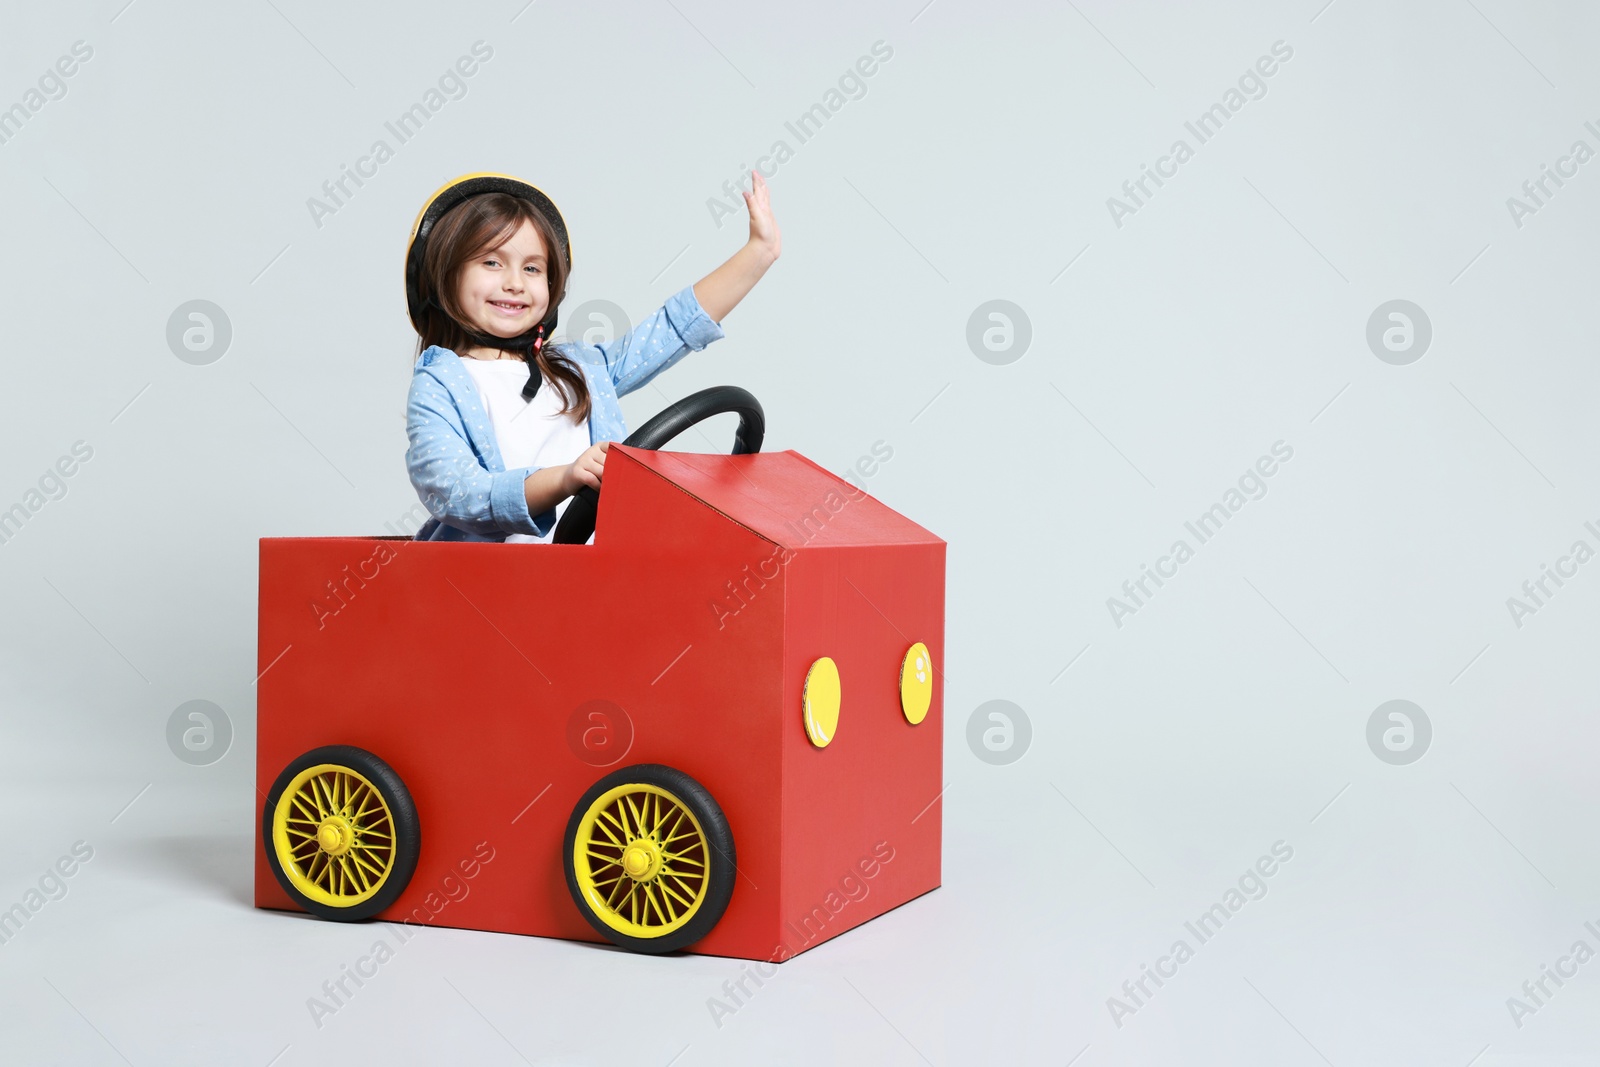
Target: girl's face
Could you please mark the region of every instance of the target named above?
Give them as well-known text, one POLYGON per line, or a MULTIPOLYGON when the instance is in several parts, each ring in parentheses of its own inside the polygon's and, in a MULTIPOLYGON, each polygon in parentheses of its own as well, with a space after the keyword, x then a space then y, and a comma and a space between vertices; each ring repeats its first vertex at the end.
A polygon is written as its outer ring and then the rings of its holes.
POLYGON ((458 284, 457 301, 471 326, 488 335, 511 338, 531 330, 545 317, 549 298, 547 274, 547 251, 537 229, 525 218, 518 229, 500 245, 469 261, 462 267, 458 284))

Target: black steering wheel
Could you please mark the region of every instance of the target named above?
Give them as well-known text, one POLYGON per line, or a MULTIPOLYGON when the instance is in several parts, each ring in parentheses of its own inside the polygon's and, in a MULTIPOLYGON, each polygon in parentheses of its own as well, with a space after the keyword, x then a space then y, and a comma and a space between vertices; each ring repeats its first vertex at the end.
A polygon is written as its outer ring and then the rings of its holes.
MULTIPOLYGON (((684 398, 657 414, 621 443, 631 447, 657 450, 697 423, 720 413, 737 412, 740 418, 731 455, 759 453, 764 436, 764 412, 756 398, 744 388, 724 385, 707 388, 684 398)), ((593 533, 598 509, 599 490, 585 485, 570 499, 552 537, 552 544, 585 544, 593 533)))

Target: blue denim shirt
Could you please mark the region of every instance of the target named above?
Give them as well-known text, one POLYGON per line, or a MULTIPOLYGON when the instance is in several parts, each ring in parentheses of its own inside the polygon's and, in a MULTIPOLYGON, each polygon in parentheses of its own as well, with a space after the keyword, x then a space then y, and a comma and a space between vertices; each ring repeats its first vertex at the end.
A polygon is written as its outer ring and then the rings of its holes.
MULTIPOLYGON (((409 478, 432 517, 418 531, 415 539, 442 541, 503 541, 512 532, 545 536, 556 522, 554 507, 532 516, 527 506, 524 482, 538 467, 505 468, 492 424, 482 405, 476 385, 456 352, 436 345, 423 350, 415 362, 407 409, 409 446, 406 456, 409 478)), ((677 293, 626 335, 596 346, 576 340, 551 346, 581 367, 591 395, 590 443, 625 440, 627 430, 618 398, 640 388, 688 354, 725 335, 721 327, 702 309, 690 286, 677 293)))

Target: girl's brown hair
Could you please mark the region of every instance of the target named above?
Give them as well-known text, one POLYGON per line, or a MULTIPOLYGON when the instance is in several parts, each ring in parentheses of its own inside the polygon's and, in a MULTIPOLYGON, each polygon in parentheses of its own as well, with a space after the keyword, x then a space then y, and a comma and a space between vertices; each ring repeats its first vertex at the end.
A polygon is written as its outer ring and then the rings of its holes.
MULTIPOLYGON (((432 226, 424 253, 418 289, 423 301, 417 355, 433 344, 459 353, 472 345, 457 296, 461 268, 511 235, 525 219, 533 224, 547 251, 546 274, 550 309, 557 308, 564 298, 569 269, 564 246, 548 219, 527 200, 497 191, 471 197, 444 213, 432 226)), ((591 411, 591 399, 583 371, 569 358, 552 349, 548 336, 536 354, 530 345, 516 353, 529 363, 531 373, 540 373, 557 387, 564 403, 559 414, 573 413, 574 422, 585 423, 591 411)))

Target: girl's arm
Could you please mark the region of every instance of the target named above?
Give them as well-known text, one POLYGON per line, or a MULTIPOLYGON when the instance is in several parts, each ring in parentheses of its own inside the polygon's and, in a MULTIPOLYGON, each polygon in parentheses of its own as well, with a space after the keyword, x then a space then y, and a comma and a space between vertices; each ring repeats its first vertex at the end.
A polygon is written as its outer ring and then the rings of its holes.
POLYGON ((427 371, 414 373, 408 401, 408 450, 406 456, 409 478, 431 516, 442 523, 486 538, 517 533, 545 536, 553 527, 556 519, 553 504, 536 512, 528 507, 526 482, 532 474, 547 478, 562 468, 527 467, 498 472, 487 471, 467 443, 460 417, 444 384, 427 371))
MULTIPOLYGON (((765 182, 757 176, 756 195, 744 194, 751 211, 751 238, 734 256, 701 281, 670 296, 663 306, 623 336, 594 346, 577 339, 560 343, 569 356, 594 366, 604 366, 620 397, 642 387, 686 356, 725 335, 717 321, 746 295, 777 257, 781 240, 770 210, 765 182)), ((546 499, 541 492, 529 505, 537 513, 536 505, 546 499)))
POLYGON ((752 191, 743 193, 750 217, 750 236, 746 244, 728 260, 694 285, 694 295, 707 314, 718 323, 744 298, 778 257, 781 247, 781 235, 771 211, 768 186, 758 170, 752 170, 752 191))
POLYGON ((699 351, 711 342, 723 337, 724 333, 699 304, 690 286, 685 286, 637 326, 619 338, 596 345, 566 341, 562 347, 569 355, 593 366, 604 366, 619 397, 640 388, 693 351, 699 351))

